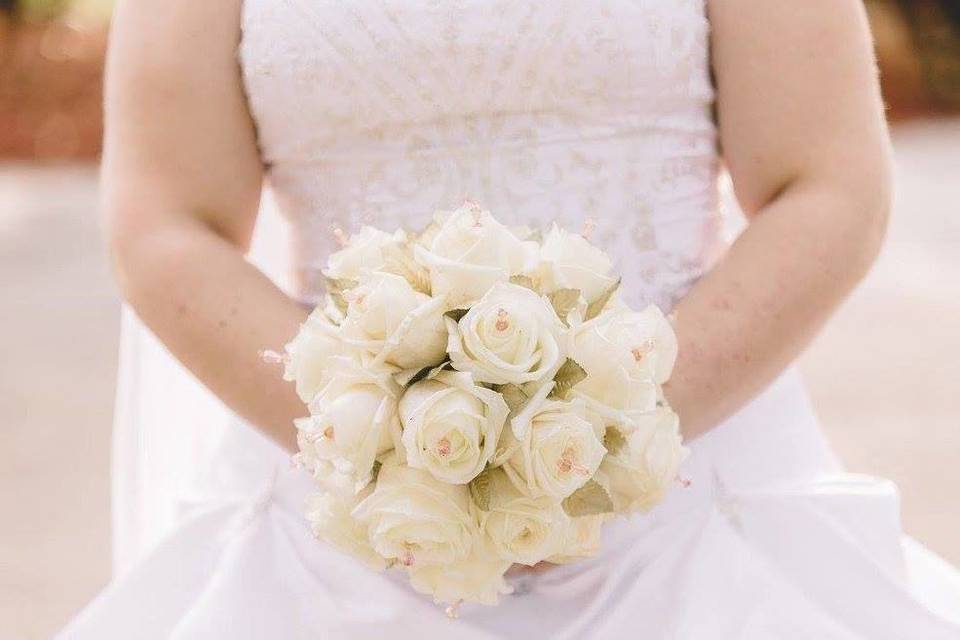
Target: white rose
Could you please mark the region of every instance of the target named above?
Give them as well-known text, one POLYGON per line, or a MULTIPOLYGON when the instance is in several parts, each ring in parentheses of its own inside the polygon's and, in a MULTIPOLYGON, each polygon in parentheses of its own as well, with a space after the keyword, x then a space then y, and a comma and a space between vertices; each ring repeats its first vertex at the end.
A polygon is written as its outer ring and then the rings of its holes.
POLYGON ((425 471, 387 460, 381 467, 374 491, 354 509, 353 515, 361 525, 368 526, 370 543, 379 555, 389 560, 394 560, 407 567, 437 563, 446 565, 469 557, 478 534, 476 521, 471 512, 469 491, 465 485, 454 485, 438 481, 425 471))
POLYGON ((481 530, 491 542, 498 555, 513 562, 532 566, 560 551, 566 538, 570 519, 558 502, 546 496, 530 497, 519 491, 501 469, 491 469, 489 475, 490 501, 488 510, 478 510, 481 530))
POLYGON ((322 309, 318 308, 311 313, 293 340, 284 347, 286 353, 284 379, 295 383, 297 393, 305 403, 309 403, 323 386, 330 374, 330 359, 344 354, 344 345, 338 334, 338 327, 330 320, 322 309))
POLYGON ((494 551, 489 548, 489 543, 483 544, 477 543, 468 557, 449 564, 418 564, 408 569, 411 586, 419 592, 433 596, 436 603, 456 604, 462 601, 491 605, 496 605, 500 595, 511 593, 512 589, 503 577, 511 563, 497 557, 494 551))
POLYGON ((551 400, 534 397, 514 419, 526 424, 516 424, 504 435, 505 459, 502 466, 508 476, 521 491, 533 496, 546 495, 558 501, 570 495, 594 475, 606 451, 593 426, 586 418, 583 403, 551 400), (521 440, 514 439, 513 433, 524 434, 521 440))
POLYGON ((642 314, 624 309, 605 312, 575 328, 572 343, 571 357, 585 369, 588 377, 573 388, 572 395, 585 398, 593 411, 603 414, 607 420, 624 421, 624 414, 649 412, 656 406, 659 385, 668 378, 677 354, 677 342, 671 327, 657 307, 651 305, 642 314))
POLYGON ((443 219, 435 233, 430 233, 430 246, 417 245, 414 250, 415 259, 429 270, 433 295, 446 295, 450 306, 464 305, 479 299, 494 283, 507 281, 512 275, 532 272, 536 267, 539 249, 536 242, 519 240, 513 233, 477 204, 468 202, 443 219))
POLYGON ((357 363, 347 358, 331 358, 331 379, 309 404, 311 416, 296 421, 300 451, 298 460, 320 480, 332 470, 349 477, 359 486, 365 486, 369 479, 376 457, 393 449, 399 437, 400 426, 397 411, 397 401, 400 390, 389 376, 375 374, 364 369, 357 363))
POLYGON ((668 490, 676 482, 681 465, 689 452, 682 443, 677 415, 667 407, 660 407, 656 411, 634 420, 631 432, 625 435, 625 440, 619 451, 609 453, 604 459, 597 474, 597 478, 610 494, 617 512, 626 513, 637 511, 647 511, 661 501, 668 490))
POLYGON ((549 303, 536 293, 522 286, 504 283, 495 284, 457 323, 447 316, 448 345, 447 350, 453 366, 459 370, 472 372, 477 381, 496 384, 514 383, 519 384, 550 379, 556 372, 566 358, 565 329, 549 303))
POLYGON ((327 266, 322 273, 331 278, 340 279, 357 280, 364 274, 381 269, 385 264, 383 252, 387 246, 399 246, 406 242, 406 236, 402 229, 390 234, 369 226, 363 226, 360 231, 352 235, 343 248, 331 254, 328 259, 327 266))
POLYGON ((437 479, 448 483, 465 484, 478 475, 493 455, 508 412, 508 407, 500 394, 475 384, 469 373, 442 371, 432 379, 423 380, 410 386, 401 398, 399 407, 403 431, 402 440, 410 466, 426 469, 437 479))
POLYGON ((541 260, 539 274, 541 285, 545 291, 553 291, 560 288, 578 289, 588 303, 597 299, 607 290, 616 283, 617 277, 611 274, 614 266, 607 254, 592 244, 581 235, 568 232, 554 224, 543 240, 540 254, 541 260))
POLYGON ((628 348, 635 362, 649 371, 656 383, 663 384, 669 379, 678 354, 678 346, 676 336, 670 323, 659 308, 651 304, 641 312, 626 311, 612 315, 606 322, 605 336, 609 339, 628 348))
POLYGON ((447 331, 443 315, 445 301, 441 298, 433 298, 415 290, 405 278, 392 274, 376 272, 363 277, 358 285, 347 292, 348 307, 341 334, 346 344, 372 356, 373 360, 369 364, 374 367, 384 364, 402 369, 417 369, 441 363, 446 355, 447 331))
POLYGON ((369 485, 360 494, 346 495, 326 492, 312 495, 307 500, 305 514, 315 537, 360 560, 372 569, 383 570, 387 565, 386 561, 376 553, 370 544, 368 528, 353 518, 351 512, 361 500, 365 499, 373 491, 373 485, 369 485))
POLYGON ((601 543, 601 535, 603 526, 610 518, 612 514, 599 514, 594 515, 571 518, 571 525, 568 530, 568 534, 559 553, 550 557, 548 561, 557 564, 564 564, 574 562, 594 556, 599 552, 601 543))

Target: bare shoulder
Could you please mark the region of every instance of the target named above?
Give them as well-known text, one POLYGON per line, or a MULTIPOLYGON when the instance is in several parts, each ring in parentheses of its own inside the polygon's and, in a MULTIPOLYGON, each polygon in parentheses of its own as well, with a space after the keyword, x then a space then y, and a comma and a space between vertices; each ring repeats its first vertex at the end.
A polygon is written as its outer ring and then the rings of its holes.
POLYGON ((713 59, 717 79, 720 132, 725 161, 736 184, 739 197, 749 212, 756 211, 794 179, 817 175, 875 189, 889 180, 889 143, 869 25, 861 0, 709 0, 708 7, 713 33, 713 59))
POLYGON ((262 169, 256 145, 255 132, 244 94, 237 52, 240 39, 241 0, 120 0, 113 19, 107 68, 104 189, 108 204, 115 202, 120 215, 129 216, 130 201, 143 202, 146 197, 157 204, 153 212, 138 204, 136 223, 173 211, 201 218, 239 243, 250 233, 258 202, 262 169))

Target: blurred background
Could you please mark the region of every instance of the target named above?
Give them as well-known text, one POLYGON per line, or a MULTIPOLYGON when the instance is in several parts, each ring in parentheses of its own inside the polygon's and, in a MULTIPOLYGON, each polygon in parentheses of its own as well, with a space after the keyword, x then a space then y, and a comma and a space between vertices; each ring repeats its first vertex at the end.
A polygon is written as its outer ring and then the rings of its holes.
MULTIPOLYGON (((109 447, 120 307, 98 236, 96 178, 101 132, 101 76, 111 0, 0 0, 0 318, 4 319, 0 350, 0 633, 2 639, 47 638, 104 585, 109 577, 109 447)), ((851 470, 892 477, 902 489, 906 529, 955 564, 960 564, 960 358, 960 97, 960 0, 869 0, 885 94, 894 131, 898 171, 897 202, 886 249, 870 276, 804 357, 801 364, 826 430, 851 470)))

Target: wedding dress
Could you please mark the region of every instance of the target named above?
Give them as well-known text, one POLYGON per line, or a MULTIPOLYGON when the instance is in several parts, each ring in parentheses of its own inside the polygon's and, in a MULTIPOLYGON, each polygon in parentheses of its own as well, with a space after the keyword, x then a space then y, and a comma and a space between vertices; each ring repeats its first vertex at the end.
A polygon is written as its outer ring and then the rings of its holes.
MULTIPOLYGON (((62 638, 592 638, 945 640, 960 638, 960 573, 901 533, 896 488, 881 479, 845 473, 824 440, 796 373, 791 369, 739 413, 694 442, 682 476, 691 482, 650 513, 609 524, 598 557, 514 581, 515 592, 496 607, 466 604, 454 621, 428 598, 412 591, 402 573, 378 573, 312 539, 301 510, 311 482, 281 451, 231 413, 179 366, 127 309, 125 313, 115 442, 115 581, 65 630, 62 638)), ((588 218, 596 223, 592 238, 615 259, 629 304, 672 306, 721 254, 727 242, 718 192, 719 165, 708 57, 709 26, 702 0, 350 0, 245 0, 239 60, 270 183, 257 240, 258 262, 292 295, 311 303, 322 293, 318 271, 335 244, 333 229, 355 230, 362 224, 420 229, 435 211, 474 198, 508 224, 582 226, 588 218)))

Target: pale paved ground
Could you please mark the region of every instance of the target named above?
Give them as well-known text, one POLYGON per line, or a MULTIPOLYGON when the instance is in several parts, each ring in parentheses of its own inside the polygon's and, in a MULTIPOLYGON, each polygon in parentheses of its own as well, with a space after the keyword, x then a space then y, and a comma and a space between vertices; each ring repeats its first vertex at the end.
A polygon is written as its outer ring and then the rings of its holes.
POLYGON ((960 118, 949 122, 911 124, 896 131, 898 177, 897 200, 887 245, 872 273, 835 318, 802 361, 810 390, 832 441, 852 469, 891 477, 901 486, 903 513, 906 529, 960 566, 960 118))
MULTIPOLYGON (((0 638, 46 638, 108 580, 108 450, 119 306, 99 245, 95 220, 95 169, 88 167, 39 170, 21 167, 0 167, 0 319, 0 638)), ((889 476, 900 484, 904 497, 904 516, 908 530, 957 564, 960 558, 960 226, 960 122, 912 125, 897 131, 900 174, 899 201, 887 249, 871 277, 845 307, 802 362, 822 418, 839 451, 853 469, 889 476)))

